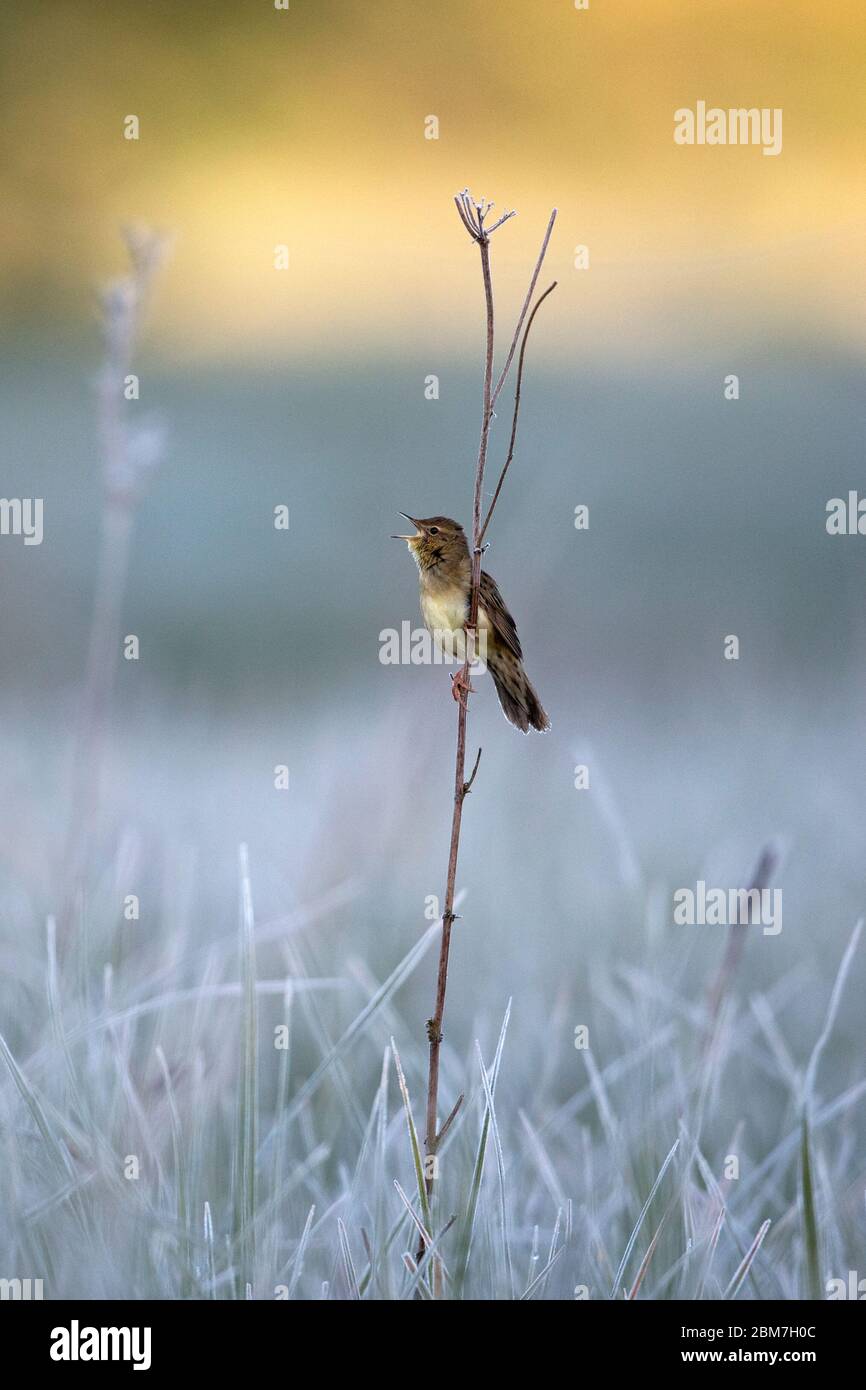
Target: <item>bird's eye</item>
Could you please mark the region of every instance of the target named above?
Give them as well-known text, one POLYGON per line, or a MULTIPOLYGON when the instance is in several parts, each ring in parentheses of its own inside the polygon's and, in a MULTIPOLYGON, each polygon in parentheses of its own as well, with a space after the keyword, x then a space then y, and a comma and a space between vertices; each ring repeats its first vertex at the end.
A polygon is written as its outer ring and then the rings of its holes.
POLYGON ((434 526, 429 528, 429 535, 439 535, 439 528, 434 526))

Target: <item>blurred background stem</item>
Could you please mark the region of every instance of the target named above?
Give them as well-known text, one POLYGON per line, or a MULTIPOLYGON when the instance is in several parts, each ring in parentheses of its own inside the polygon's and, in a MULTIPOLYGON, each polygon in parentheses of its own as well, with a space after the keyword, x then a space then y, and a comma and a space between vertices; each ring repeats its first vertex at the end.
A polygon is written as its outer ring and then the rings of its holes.
POLYGON ((98 826, 101 781, 121 643, 121 621, 136 510, 150 477, 163 456, 163 432, 159 424, 147 416, 137 421, 128 417, 139 397, 138 379, 130 371, 150 283, 165 254, 166 239, 145 229, 126 229, 124 238, 130 261, 130 273, 104 287, 100 300, 105 355, 97 383, 97 419, 102 458, 103 496, 97 577, 83 689, 75 733, 67 834, 62 868, 65 904, 61 919, 60 944, 67 942, 70 924, 85 887, 88 860, 98 826))

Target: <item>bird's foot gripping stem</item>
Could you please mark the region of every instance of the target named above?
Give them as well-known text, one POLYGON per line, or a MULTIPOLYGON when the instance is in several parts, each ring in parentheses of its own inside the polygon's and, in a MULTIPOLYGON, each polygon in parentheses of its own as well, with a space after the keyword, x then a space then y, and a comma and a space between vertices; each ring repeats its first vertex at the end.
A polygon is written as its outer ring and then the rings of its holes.
POLYGON ((452 675, 452 697, 466 709, 467 697, 469 693, 475 693, 475 688, 471 686, 468 664, 464 664, 456 674, 452 675))

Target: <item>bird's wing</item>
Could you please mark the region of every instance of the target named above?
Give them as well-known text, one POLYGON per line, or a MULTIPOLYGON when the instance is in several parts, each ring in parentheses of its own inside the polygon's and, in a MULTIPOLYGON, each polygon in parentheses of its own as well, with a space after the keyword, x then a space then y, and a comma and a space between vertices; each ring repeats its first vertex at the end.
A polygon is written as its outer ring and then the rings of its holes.
POLYGON ((482 570, 480 578, 479 599, 488 616, 496 638, 508 648, 518 660, 522 660, 522 651, 515 623, 505 605, 496 581, 487 573, 482 570))

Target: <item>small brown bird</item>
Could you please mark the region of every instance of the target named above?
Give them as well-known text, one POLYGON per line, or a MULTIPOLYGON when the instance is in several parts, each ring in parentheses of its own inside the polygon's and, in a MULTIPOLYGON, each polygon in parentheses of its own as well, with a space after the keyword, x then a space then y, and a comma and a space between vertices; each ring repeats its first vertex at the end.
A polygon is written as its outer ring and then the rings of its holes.
MULTIPOLYGON (((441 516, 419 519, 400 513, 416 527, 416 535, 392 537, 405 540, 419 570, 421 611, 426 625, 439 645, 443 646, 459 660, 465 660, 465 624, 469 617, 471 578, 471 556, 465 533, 457 521, 441 516)), ((478 615, 478 651, 492 676, 503 713, 510 723, 526 734, 531 727, 542 732, 550 728, 550 722, 525 671, 515 622, 505 605, 495 579, 481 570, 478 615)))

